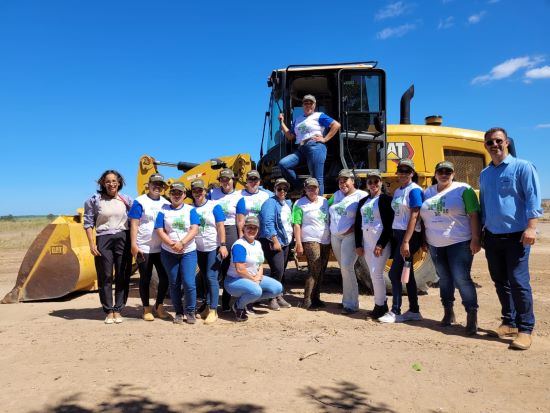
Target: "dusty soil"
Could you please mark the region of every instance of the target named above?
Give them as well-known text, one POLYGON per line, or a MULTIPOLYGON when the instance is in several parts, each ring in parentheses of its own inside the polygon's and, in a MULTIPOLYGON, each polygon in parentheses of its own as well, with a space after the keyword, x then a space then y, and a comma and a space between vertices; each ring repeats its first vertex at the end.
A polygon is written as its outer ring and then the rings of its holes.
MULTIPOLYGON (((463 334, 464 310, 456 306, 459 325, 441 329, 438 325, 442 312, 437 289, 419 298, 424 321, 411 324, 383 325, 368 319, 366 309, 373 307, 373 297, 361 295, 361 312, 351 317, 340 315, 337 304, 341 298, 335 275, 338 269, 332 269, 322 298, 330 304, 326 311, 310 312, 295 307, 277 312, 262 311, 262 315, 238 325, 227 315, 212 327, 201 324, 179 326, 163 321, 145 322, 140 319, 140 303, 134 278, 125 321, 119 325, 104 325, 97 294, 82 294, 60 301, 0 305, 0 367, 0 412, 284 412, 293 411, 310 412, 548 412, 550 404, 550 287, 549 279, 550 224, 541 224, 540 238, 530 257, 537 323, 533 347, 527 352, 508 350, 509 341, 487 337, 485 330, 499 325, 499 305, 481 253, 475 257, 473 276, 478 285, 481 333, 473 339, 463 334)), ((25 251, 21 249, 3 250, 0 257, 0 298, 12 288, 25 251)), ((289 301, 297 304, 302 292, 299 273, 290 287, 289 301)))

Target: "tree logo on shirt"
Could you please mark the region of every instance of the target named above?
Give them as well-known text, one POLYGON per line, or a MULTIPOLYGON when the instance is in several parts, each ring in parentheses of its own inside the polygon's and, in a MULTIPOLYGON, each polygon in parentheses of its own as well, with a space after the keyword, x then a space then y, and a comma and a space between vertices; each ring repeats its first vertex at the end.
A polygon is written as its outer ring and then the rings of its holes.
POLYGON ((258 216, 261 210, 261 207, 263 202, 260 200, 254 200, 252 204, 250 209, 250 213, 254 214, 254 215, 258 216))
POLYGON ((394 211, 395 216, 399 216, 400 214, 400 208, 402 204, 402 198, 400 197, 392 200, 391 206, 394 211))
POLYGON ((258 267, 262 265, 263 265, 264 261, 264 257, 263 254, 258 254, 256 257, 256 264, 258 267))
POLYGON ((297 127, 298 132, 300 132, 302 134, 306 134, 308 131, 308 126, 307 126, 304 121, 303 123, 300 123, 297 127))
POLYGON ((328 211, 325 209, 322 208, 318 210, 318 219, 321 223, 326 224, 328 223, 328 216, 329 218, 328 211))
POLYGON ((438 199, 430 201, 429 203, 428 210, 434 211, 435 216, 439 216, 442 214, 448 214, 448 208, 445 208, 445 196, 443 196, 438 199))
POLYGON ((199 214, 199 228, 201 233, 203 233, 205 231, 207 224, 205 214, 204 212, 200 213, 199 214))
POLYGON ((183 232, 187 231, 187 226, 185 220, 180 216, 176 217, 175 216, 174 222, 173 220, 172 226, 175 230, 183 232))
POLYGON ((224 199, 226 200, 223 200, 218 203, 222 209, 222 211, 225 213, 223 214, 227 214, 229 207, 229 203, 230 203, 229 199, 224 199))
POLYGON ((339 216, 343 216, 346 215, 347 211, 347 204, 344 202, 341 203, 335 206, 335 211, 339 216))
POLYGON ((374 220, 374 216, 373 209, 371 205, 365 205, 361 210, 363 217, 363 223, 367 224, 368 223, 372 223, 374 220))

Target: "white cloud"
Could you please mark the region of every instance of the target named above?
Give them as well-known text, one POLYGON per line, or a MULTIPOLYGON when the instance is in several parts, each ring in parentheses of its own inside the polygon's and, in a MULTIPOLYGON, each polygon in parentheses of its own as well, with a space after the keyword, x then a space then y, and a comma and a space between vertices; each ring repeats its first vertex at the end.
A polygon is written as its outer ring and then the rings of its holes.
POLYGON ((525 77, 529 79, 539 79, 550 78, 550 66, 546 65, 541 67, 528 70, 525 74, 525 77))
POLYGON ((454 27, 454 17, 452 16, 450 16, 444 19, 440 19, 438 26, 438 29, 447 29, 452 27, 453 25, 454 27))
POLYGON ((383 8, 378 11, 375 16, 375 20, 381 20, 385 19, 399 16, 405 14, 412 6, 405 4, 402 0, 394 3, 389 4, 383 8))
POLYGON ((479 23, 486 13, 485 11, 482 11, 478 13, 470 16, 468 18, 468 23, 471 24, 475 24, 479 23))
POLYGON ((550 123, 545 123, 547 124, 540 124, 536 125, 536 128, 539 129, 550 129, 550 123))
POLYGON ((504 62, 499 64, 491 69, 491 71, 487 74, 475 77, 471 82, 471 84, 480 84, 487 83, 494 80, 498 80, 506 78, 510 76, 520 69, 525 68, 531 68, 545 60, 540 56, 535 56, 533 57, 526 56, 522 57, 509 59, 504 62))
POLYGON ((405 24, 400 26, 394 27, 388 27, 377 33, 376 38, 383 40, 393 37, 402 37, 407 33, 415 29, 417 27, 413 24, 405 24))

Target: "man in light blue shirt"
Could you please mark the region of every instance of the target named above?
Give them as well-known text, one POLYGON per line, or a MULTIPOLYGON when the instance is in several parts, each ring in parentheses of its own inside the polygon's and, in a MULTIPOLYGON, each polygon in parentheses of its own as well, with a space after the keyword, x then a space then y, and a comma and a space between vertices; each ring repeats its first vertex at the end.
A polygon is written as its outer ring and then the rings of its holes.
POLYGON ((542 213, 539 179, 534 166, 527 161, 518 159, 509 154, 509 142, 506 131, 502 128, 491 128, 485 134, 485 147, 493 161, 480 173, 480 197, 482 212, 482 222, 484 226, 484 246, 490 274, 495 286, 502 309, 502 324, 492 334, 501 337, 513 337, 514 341, 510 345, 511 349, 527 350, 531 344, 531 335, 535 321, 528 263, 530 249, 536 239, 536 225, 542 213))

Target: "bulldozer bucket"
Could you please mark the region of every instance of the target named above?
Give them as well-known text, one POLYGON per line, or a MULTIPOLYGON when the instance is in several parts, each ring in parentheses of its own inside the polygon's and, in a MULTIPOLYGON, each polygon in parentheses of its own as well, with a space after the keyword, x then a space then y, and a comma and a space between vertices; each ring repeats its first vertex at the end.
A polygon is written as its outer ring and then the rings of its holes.
POLYGON ((44 228, 36 238, 27 252, 21 264, 15 286, 3 299, 1 303, 14 303, 22 301, 31 301, 58 298, 75 291, 83 291, 97 289, 96 272, 93 257, 90 252, 85 232, 82 226, 82 213, 79 209, 79 215, 71 216, 60 216, 44 228))

